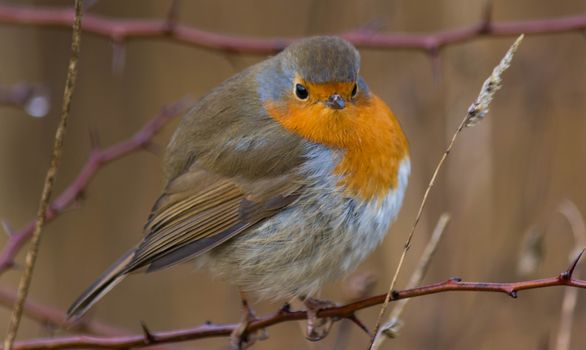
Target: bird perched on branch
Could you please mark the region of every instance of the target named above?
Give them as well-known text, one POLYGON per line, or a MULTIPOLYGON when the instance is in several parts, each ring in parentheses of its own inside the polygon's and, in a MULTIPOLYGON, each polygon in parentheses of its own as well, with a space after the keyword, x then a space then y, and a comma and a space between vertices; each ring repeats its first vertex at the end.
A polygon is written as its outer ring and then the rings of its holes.
POLYGON ((397 120, 387 105, 371 91, 359 73, 360 59, 358 51, 347 41, 334 37, 313 37, 295 42, 278 54, 247 69, 224 82, 199 101, 181 120, 168 146, 165 162, 167 184, 153 208, 145 227, 145 237, 86 290, 70 308, 69 316, 79 317, 128 274, 140 271, 155 271, 186 261, 194 261, 248 293, 264 298, 289 300, 294 297, 303 297, 308 308, 308 337, 315 340, 321 337, 315 330, 318 307, 312 298, 324 283, 350 272, 380 243, 400 209, 407 183, 410 167, 407 140, 397 120))

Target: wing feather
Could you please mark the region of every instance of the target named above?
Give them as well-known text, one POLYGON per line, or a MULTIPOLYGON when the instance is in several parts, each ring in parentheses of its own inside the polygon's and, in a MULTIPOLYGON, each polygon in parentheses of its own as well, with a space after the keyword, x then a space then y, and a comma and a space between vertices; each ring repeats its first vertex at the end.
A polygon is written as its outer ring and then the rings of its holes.
POLYGON ((131 261, 126 268, 129 273, 147 266, 147 272, 170 266, 195 257, 213 248, 238 234, 243 232, 284 209, 297 198, 302 186, 289 176, 282 176, 249 182, 243 179, 220 176, 200 168, 195 167, 171 183, 155 205, 145 228, 146 236, 137 248, 131 261))

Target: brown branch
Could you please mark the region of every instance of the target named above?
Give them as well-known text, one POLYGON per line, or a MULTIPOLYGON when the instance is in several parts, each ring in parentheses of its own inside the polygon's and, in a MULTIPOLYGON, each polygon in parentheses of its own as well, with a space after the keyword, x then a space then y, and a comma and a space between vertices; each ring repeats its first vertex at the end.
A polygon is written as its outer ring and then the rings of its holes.
MULTIPOLYGON (((160 344, 215 337, 228 337, 239 324, 205 324, 196 327, 190 328, 156 332, 148 331, 148 335, 142 334, 124 336, 104 337, 83 335, 33 339, 16 341, 14 349, 19 350, 63 349, 68 348, 133 348, 150 346, 160 344)), ((465 292, 470 291, 504 293, 516 299, 519 292, 525 290, 561 286, 573 287, 586 289, 586 280, 573 279, 572 274, 575 264, 572 264, 566 271, 557 276, 543 279, 506 283, 478 282, 464 282, 457 278, 453 278, 446 281, 392 293, 392 301, 440 293, 455 291, 465 292)), ((381 304, 386 300, 386 294, 382 294, 341 306, 324 309, 318 312, 318 317, 328 317, 336 319, 352 319, 356 311, 381 304)), ((281 323, 306 319, 306 311, 292 311, 284 308, 277 312, 257 319, 251 322, 245 332, 252 332, 281 323)))
MULTIPOLYGON (((88 320, 88 318, 74 321, 68 318, 66 313, 54 307, 42 304, 27 298, 23 310, 23 314, 30 319, 44 325, 73 332, 104 336, 120 336, 132 334, 129 330, 118 328, 101 322, 88 320)), ((0 304, 10 306, 16 301, 17 295, 15 291, 11 289, 0 287, 0 304)), ((151 349, 168 350, 183 350, 185 349, 175 344, 165 344, 156 346, 151 349)), ((197 350, 193 347, 189 348, 193 350, 197 350)))
MULTIPOLYGON (((31 300, 28 297, 23 308, 23 314, 29 318, 41 324, 48 325, 55 328, 68 329, 69 331, 84 332, 97 335, 110 336, 118 336, 130 333, 126 330, 121 330, 106 324, 94 321, 81 320, 76 322, 69 320, 64 312, 56 308, 45 305, 31 300)), ((17 301, 17 296, 15 291, 4 287, 0 287, 0 304, 7 306, 13 305, 17 301)))
MULTIPOLYGON (((83 28, 86 32, 111 39, 117 43, 134 39, 167 38, 183 44, 227 52, 255 54, 269 54, 281 50, 289 44, 294 38, 281 37, 265 38, 237 36, 206 31, 190 26, 175 23, 175 18, 171 16, 165 19, 121 19, 87 14, 84 19, 83 28)), ((488 15, 479 23, 469 26, 426 34, 396 33, 380 33, 362 29, 337 34, 362 48, 381 49, 416 49, 434 53, 445 46, 466 42, 484 36, 517 36, 523 33, 527 35, 576 31, 586 29, 586 15, 546 19, 502 22, 492 22, 488 15)), ((35 7, 0 4, 0 23, 22 25, 34 25, 48 27, 67 27, 71 25, 73 17, 73 9, 67 8, 35 7)))
MULTIPOLYGON (((172 16, 165 20, 124 20, 88 15, 85 20, 83 29, 90 33, 111 38, 116 44, 128 40, 164 37, 186 44, 222 51, 258 54, 275 52, 285 47, 293 38, 246 38, 208 32, 191 27, 177 24, 172 16)), ((530 21, 502 22, 492 22, 488 19, 472 26, 428 34, 382 34, 365 31, 354 31, 339 34, 358 46, 366 48, 397 48, 426 50, 430 53, 435 53, 444 46, 465 42, 484 35, 516 35, 520 33, 535 34, 575 31, 586 28, 586 16, 576 16, 530 21)), ((105 150, 94 149, 77 179, 40 217, 44 220, 51 220, 80 195, 98 169, 104 164, 148 145, 150 139, 163 124, 153 127, 150 123, 130 140, 105 150), (139 137, 142 132, 149 135, 145 140, 139 137)), ((203 337, 228 335, 237 325, 207 325, 192 329, 155 333, 148 332, 149 336, 130 336, 111 338, 79 336, 53 339, 59 347, 75 347, 79 346, 112 347, 143 346, 159 343, 192 339, 203 337)), ((515 297, 518 290, 564 285, 585 288, 586 282, 581 280, 573 280, 568 272, 557 277, 540 280, 505 284, 493 283, 449 281, 392 294, 393 300, 454 290, 471 291, 505 292, 515 297)), ((54 27, 71 26, 74 10, 25 7, 0 4, 0 23, 54 27)), ((30 225, 12 235, 0 258, 0 273, 11 267, 15 255, 32 234, 34 226, 30 225)), ((383 303, 385 294, 337 308, 327 309, 319 313, 320 317, 332 317, 351 318, 356 310, 383 303)), ((282 311, 252 323, 247 331, 251 331, 285 321, 305 318, 305 312, 290 312, 282 311)), ((43 339, 18 342, 18 348, 45 348, 53 346, 43 339), (35 342, 41 346, 35 347, 35 342)))
MULTIPOLYGON (((92 179, 99 169, 107 164, 146 147, 163 126, 179 113, 185 110, 191 102, 189 99, 184 99, 163 108, 158 115, 147 123, 137 132, 130 138, 112 146, 101 150, 98 145, 94 146, 85 164, 76 178, 51 204, 46 212, 45 219, 48 222, 55 218, 80 197, 89 184, 92 179)), ((9 238, 4 248, 0 254, 0 274, 13 266, 15 257, 26 242, 31 238, 34 228, 34 221, 28 224, 20 230, 13 233, 9 233, 9 238)))
POLYGON ((45 213, 49 207, 54 185, 62 155, 63 146, 70 113, 73 91, 74 93, 77 74, 77 66, 80 49, 81 37, 82 0, 75 0, 75 17, 73 25, 72 34, 71 52, 66 79, 63 100, 63 104, 59 122, 54 139, 49 167, 47 171, 40 199, 30 246, 27 252, 24 272, 20 279, 17 292, 17 299, 13 307, 6 336, 4 342, 4 349, 11 350, 18 331, 26 298, 28 294, 38 252, 40 245, 41 235, 46 219, 45 213))

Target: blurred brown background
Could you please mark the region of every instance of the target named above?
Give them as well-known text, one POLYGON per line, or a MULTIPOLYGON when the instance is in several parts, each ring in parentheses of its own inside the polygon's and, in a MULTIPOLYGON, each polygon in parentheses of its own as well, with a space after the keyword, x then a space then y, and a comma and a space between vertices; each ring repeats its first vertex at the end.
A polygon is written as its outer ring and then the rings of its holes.
MULTIPOLYGON (((586 42, 582 32, 527 37, 505 77, 487 120, 462 134, 432 194, 398 286, 404 286, 441 212, 448 211, 453 217, 425 281, 440 281, 452 276, 481 281, 507 281, 552 276, 565 269, 573 243, 569 224, 557 211, 562 200, 569 199, 586 213, 586 42), (531 226, 544 233, 544 256, 537 269, 527 276, 517 274, 517 263, 524 236, 531 226)), ((264 57, 220 53, 158 39, 133 41, 125 46, 125 65, 119 74, 112 70, 112 44, 108 39, 85 34, 83 38, 78 81, 57 189, 64 189, 85 162, 90 146, 88 130, 98 131, 104 147, 129 137, 164 105, 187 94, 198 97, 223 80, 264 57)), ((359 268, 358 273, 374 273, 378 278, 375 293, 385 292, 424 190, 443 149, 486 76, 514 39, 489 37, 446 48, 441 53, 440 69, 435 74, 428 56, 419 51, 395 50, 362 50, 362 72, 372 89, 393 107, 407 133, 412 148, 413 172, 403 211, 383 245, 359 268)), ((115 259, 140 239, 142 225, 161 187, 160 157, 141 151, 102 169, 88 188, 81 206, 64 214, 46 228, 30 294, 33 299, 64 309, 115 259)), ((407 1, 403 0, 293 1, 247 0, 181 1, 179 22, 212 31, 254 36, 296 36, 340 32, 375 23, 384 31, 429 32, 476 23, 481 17, 484 0, 407 1)), ((69 30, 0 26, 0 83, 45 82, 51 91, 51 112, 44 118, 32 118, 16 108, 0 107, 0 215, 18 228, 34 217, 57 122, 69 54, 70 36, 69 30)), ((550 349, 558 330, 563 287, 521 292, 517 301, 500 294, 448 293, 413 299, 406 309, 401 337, 386 343, 387 349, 550 349)), ((154 330, 193 326, 208 320, 219 322, 239 321, 239 301, 236 290, 187 265, 155 274, 134 276, 111 292, 93 311, 92 317, 139 333, 141 320, 154 330)), ((586 13, 586 1, 494 0, 493 20, 537 19, 586 13)), ((326 340, 317 344, 306 343, 298 323, 287 323, 269 329, 270 339, 256 345, 255 349, 333 349, 340 323, 326 340)), ((115 17, 161 18, 165 15, 169 1, 120 0, 101 0, 90 12, 115 17)), ((572 337, 572 349, 583 349, 586 343, 586 293, 580 293, 572 337)), ((346 349, 366 349, 368 337, 352 326, 346 349)), ((46 329, 25 319, 19 338, 50 335, 46 329)), ((226 338, 187 343, 197 349, 220 349, 226 345, 226 338)), ((341 282, 325 291, 324 297, 342 302, 341 282)), ((378 307, 359 312, 359 316, 373 328, 378 307)), ((16 285, 19 274, 15 270, 2 275, 1 285, 16 285)), ((281 306, 261 302, 254 307, 262 314, 281 306)), ((9 312, 0 308, 0 329, 6 329, 9 312)), ((71 5, 71 1, 25 2, 38 5, 71 5)), ((156 140, 163 146, 173 129, 173 123, 156 140)))

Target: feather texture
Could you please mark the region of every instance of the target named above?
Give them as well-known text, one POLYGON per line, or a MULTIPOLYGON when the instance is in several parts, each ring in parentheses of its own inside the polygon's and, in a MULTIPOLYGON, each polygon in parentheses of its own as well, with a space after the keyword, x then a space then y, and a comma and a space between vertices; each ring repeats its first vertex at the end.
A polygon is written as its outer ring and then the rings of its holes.
POLYGON ((197 166, 174 180, 168 187, 155 206, 145 228, 146 236, 138 247, 132 260, 128 265, 128 273, 146 266, 151 271, 170 266, 195 257, 209 250, 275 214, 292 203, 298 196, 302 184, 288 176, 268 178, 253 182, 244 179, 230 178, 216 175, 197 166))
POLYGON ((156 203, 145 227, 146 236, 136 248, 130 251, 113 265, 75 301, 68 311, 69 317, 80 317, 96 302, 129 273, 139 270, 153 271, 168 267, 187 260, 193 259, 273 216, 295 202, 302 190, 302 183, 287 175, 253 181, 217 175, 194 164, 187 172, 170 182, 163 194, 156 203))
POLYGON ((314 295, 324 283, 351 270, 380 243, 400 209, 410 169, 408 146, 397 120, 382 100, 370 93, 365 82, 358 74, 360 58, 357 51, 341 38, 317 37, 300 41, 278 54, 245 70, 224 82, 199 101, 181 120, 168 146, 165 160, 166 186, 153 208, 144 229, 145 238, 104 273, 70 308, 69 316, 80 316, 129 273, 141 270, 154 271, 193 259, 209 267, 213 274, 259 296, 275 299, 314 295), (299 81, 307 86, 310 96, 302 101, 295 97, 293 88, 299 81), (333 94, 346 100, 345 108, 334 110, 328 107, 327 100, 333 94))

